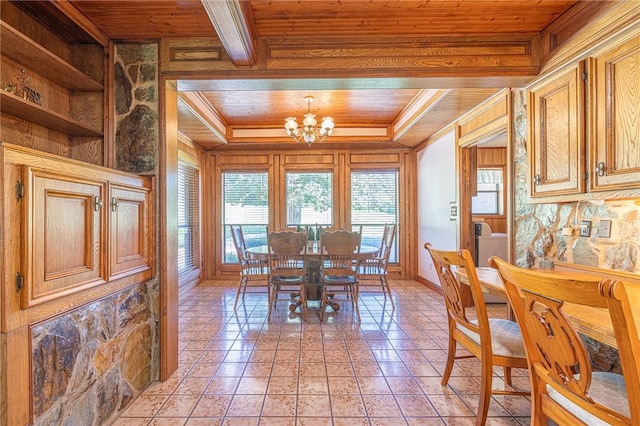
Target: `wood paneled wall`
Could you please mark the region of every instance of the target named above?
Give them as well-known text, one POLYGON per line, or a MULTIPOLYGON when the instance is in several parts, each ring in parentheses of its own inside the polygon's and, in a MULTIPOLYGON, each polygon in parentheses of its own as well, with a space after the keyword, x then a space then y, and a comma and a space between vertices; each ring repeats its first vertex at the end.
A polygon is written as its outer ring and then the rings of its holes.
POLYGON ((319 149, 313 148, 307 151, 293 150, 245 151, 210 153, 206 155, 203 170, 203 245, 204 279, 212 279, 227 276, 236 276, 238 269, 236 264, 223 264, 221 253, 222 235, 221 199, 222 173, 226 171, 267 171, 269 179, 270 228, 279 229, 286 225, 286 207, 285 180, 287 171, 328 171, 333 173, 333 221, 335 226, 347 228, 351 227, 350 208, 350 175, 352 170, 397 170, 399 182, 399 224, 396 243, 399 250, 399 262, 388 268, 394 276, 414 278, 416 271, 415 210, 411 206, 415 206, 415 153, 409 149, 385 150, 341 150, 319 149))

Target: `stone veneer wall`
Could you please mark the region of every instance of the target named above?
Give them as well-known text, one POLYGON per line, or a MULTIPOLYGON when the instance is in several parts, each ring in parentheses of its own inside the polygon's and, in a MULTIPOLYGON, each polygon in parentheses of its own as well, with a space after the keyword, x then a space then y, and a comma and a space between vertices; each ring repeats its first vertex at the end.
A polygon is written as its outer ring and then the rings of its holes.
POLYGON ((157 279, 110 296, 38 325, 32 327, 33 397, 34 425, 104 425, 127 405, 158 376, 157 329, 158 305, 157 296, 159 292, 157 279))
POLYGON ((116 44, 115 73, 116 153, 116 169, 139 174, 156 172, 159 137, 158 94, 158 44, 116 44))
MULTIPOLYGON (((550 267, 555 260, 583 265, 640 273, 640 262, 638 258, 640 247, 640 200, 610 200, 599 205, 586 201, 555 204, 531 204, 529 193, 529 168, 527 156, 528 141, 526 107, 526 90, 516 90, 513 104, 515 136, 514 162, 515 226, 515 264, 525 267, 550 267), (563 236, 561 232, 563 227, 579 224, 581 220, 590 220, 592 224, 591 237, 580 237, 576 230, 572 236, 563 236), (611 238, 599 238, 597 230, 601 219, 611 220, 611 238)), ((585 341, 589 347, 596 368, 607 371, 619 371, 616 352, 601 344, 585 337, 585 341)))

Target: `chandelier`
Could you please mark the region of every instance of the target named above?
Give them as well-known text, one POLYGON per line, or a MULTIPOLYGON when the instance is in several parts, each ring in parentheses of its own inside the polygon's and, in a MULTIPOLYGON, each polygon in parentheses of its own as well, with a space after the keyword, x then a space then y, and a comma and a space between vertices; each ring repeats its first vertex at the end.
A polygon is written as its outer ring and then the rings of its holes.
POLYGON ((288 117, 285 121, 285 127, 287 134, 293 138, 297 142, 305 142, 309 145, 317 141, 320 142, 324 140, 327 136, 331 135, 334 127, 334 123, 332 117, 324 117, 319 127, 315 118, 315 114, 311 113, 310 109, 310 105, 313 100, 313 96, 306 96, 305 98, 308 108, 307 113, 304 113, 303 126, 299 128, 295 117, 288 117))

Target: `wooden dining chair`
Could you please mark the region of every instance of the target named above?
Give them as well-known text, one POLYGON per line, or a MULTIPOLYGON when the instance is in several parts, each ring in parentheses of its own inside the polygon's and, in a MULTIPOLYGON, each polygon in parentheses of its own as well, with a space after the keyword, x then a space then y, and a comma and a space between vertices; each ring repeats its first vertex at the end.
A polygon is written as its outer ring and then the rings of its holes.
POLYGON ((455 360, 475 357, 481 362, 481 386, 475 425, 485 425, 492 394, 507 395, 518 395, 529 396, 529 392, 506 389, 493 389, 493 366, 503 367, 505 384, 512 386, 511 368, 528 368, 521 332, 517 323, 509 320, 489 317, 471 253, 467 250, 453 251, 436 250, 427 242, 425 247, 430 253, 441 285, 446 307, 449 339, 447 361, 442 380, 442 386, 447 384, 453 368, 455 360), (475 319, 470 318, 470 309, 465 307, 462 297, 462 285, 455 272, 455 268, 464 268, 467 274, 475 309, 475 319), (455 356, 458 343, 472 355, 455 356))
POLYGON ((360 257, 358 264, 358 282, 359 292, 368 287, 377 287, 382 289, 385 301, 388 295, 392 308, 395 308, 391 291, 387 278, 387 268, 393 242, 395 236, 396 228, 396 224, 386 224, 384 229, 379 251, 374 257, 360 257))
POLYGON ((320 313, 322 322, 327 305, 331 306, 336 312, 340 307, 339 302, 349 301, 359 323, 360 317, 358 303, 358 282, 357 263, 362 233, 344 230, 323 231, 320 236, 321 268, 321 285, 322 289, 320 313))
POLYGON ((534 271, 513 266, 495 256, 491 261, 491 265, 497 268, 503 280, 508 297, 518 321, 522 327, 526 350, 530 366, 530 377, 532 389, 532 426, 547 425, 549 419, 560 425, 640 425, 640 338, 638 334, 640 323, 640 315, 637 311, 640 304, 640 288, 636 285, 608 279, 602 279, 598 276, 579 278, 548 272, 534 271), (593 371, 584 343, 563 311, 572 305, 580 305, 607 311, 611 319, 622 366, 622 375, 606 372, 593 371))
POLYGON ((307 320, 307 304, 305 288, 305 280, 307 260, 307 231, 284 230, 276 232, 269 232, 267 238, 270 274, 270 298, 268 319, 271 318, 272 310, 276 308, 277 300, 286 300, 290 302, 289 309, 293 313, 300 305, 302 312, 303 319, 307 320))
POLYGON ((243 303, 248 288, 255 288, 266 292, 270 301, 269 278, 269 270, 268 263, 265 258, 255 257, 248 254, 241 225, 229 225, 240 268, 240 278, 234 304, 234 310, 236 309, 240 295, 242 294, 242 299, 243 303))

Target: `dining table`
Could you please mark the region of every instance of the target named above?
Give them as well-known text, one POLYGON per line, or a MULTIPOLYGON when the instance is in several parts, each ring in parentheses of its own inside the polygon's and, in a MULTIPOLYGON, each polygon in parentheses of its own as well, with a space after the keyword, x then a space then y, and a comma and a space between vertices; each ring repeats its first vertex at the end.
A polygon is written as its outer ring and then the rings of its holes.
MULTIPOLYGON (((357 258, 369 258, 374 256, 379 252, 379 247, 375 246, 361 245, 358 254, 357 258)), ((260 246, 248 247, 247 252, 253 256, 267 258, 268 256, 269 250, 267 245, 262 245, 260 246)), ((313 244, 309 244, 307 250, 307 257, 319 259, 321 254, 319 247, 319 243, 314 242, 313 244)))
MULTIPOLYGON (((315 241, 308 244, 307 251, 307 259, 305 285, 306 295, 307 301, 316 302, 320 299, 320 295, 322 291, 320 284, 320 273, 321 267, 320 260, 322 254, 319 247, 319 242, 315 241)), ((358 260, 375 257, 379 251, 379 247, 375 246, 361 245, 356 256, 358 260)), ((268 258, 269 249, 267 245, 247 247, 247 253, 257 258, 268 258)))
MULTIPOLYGON (((568 303, 564 304, 563 311, 578 332, 614 348, 617 348, 614 330, 608 311, 605 309, 586 306, 568 303)), ((478 277, 479 283, 483 291, 496 297, 507 301, 506 289, 497 269, 490 267, 476 267, 476 273, 478 277)), ((578 272, 563 270, 553 270, 553 272, 578 278, 587 276, 587 274, 578 272)), ((468 275, 464 268, 459 268, 456 273, 461 283, 469 285, 468 275)), ((541 272, 549 272, 552 270, 546 269, 547 270, 540 269, 541 272)))

